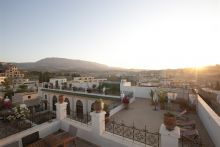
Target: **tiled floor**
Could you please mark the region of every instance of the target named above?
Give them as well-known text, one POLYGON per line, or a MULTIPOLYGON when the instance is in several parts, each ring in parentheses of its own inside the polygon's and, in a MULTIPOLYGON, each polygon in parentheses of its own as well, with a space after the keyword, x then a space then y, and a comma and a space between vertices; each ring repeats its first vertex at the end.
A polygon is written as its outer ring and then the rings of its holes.
MULTIPOLYGON (((150 100, 142 99, 136 99, 136 101, 134 103, 130 104, 129 109, 125 109, 117 113, 110 118, 113 119, 117 122, 122 122, 127 125, 131 126, 134 124, 135 127, 140 129, 144 129, 146 124, 146 128, 151 132, 158 132, 160 127, 163 122, 163 116, 165 111, 166 113, 166 110, 160 110, 154 111, 154 106, 151 105, 151 101, 150 100)), ((198 116, 195 112, 194 114, 189 114, 188 116, 191 120, 195 120, 196 122, 196 127, 198 130, 203 143, 205 144, 205 147, 214 147, 214 145, 206 130, 203 125, 198 116)), ((175 112, 176 114, 180 112, 175 112)))

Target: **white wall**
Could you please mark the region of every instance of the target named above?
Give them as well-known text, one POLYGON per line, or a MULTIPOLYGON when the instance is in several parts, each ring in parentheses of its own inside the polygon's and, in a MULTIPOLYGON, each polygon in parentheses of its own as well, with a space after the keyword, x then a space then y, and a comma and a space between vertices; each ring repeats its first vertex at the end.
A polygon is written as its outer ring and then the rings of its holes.
POLYGON ((220 147, 220 138, 219 140, 220 132, 220 118, 207 104, 199 95, 198 97, 197 108, 197 112, 200 118, 208 133, 216 147, 220 147))
POLYGON ((143 98, 151 98, 150 95, 150 91, 156 88, 157 87, 146 87, 132 86, 120 86, 121 89, 119 89, 123 92, 124 91, 129 91, 134 93, 134 97, 143 98))
POLYGON ((118 106, 111 110, 110 111, 110 117, 120 111, 125 108, 124 104, 122 104, 118 106))

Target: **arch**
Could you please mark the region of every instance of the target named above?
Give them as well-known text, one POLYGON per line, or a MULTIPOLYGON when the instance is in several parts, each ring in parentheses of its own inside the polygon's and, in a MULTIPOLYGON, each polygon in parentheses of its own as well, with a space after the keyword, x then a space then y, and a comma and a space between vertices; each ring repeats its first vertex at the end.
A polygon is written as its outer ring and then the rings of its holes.
POLYGON ((94 101, 91 105, 91 112, 92 112, 96 109, 94 107, 95 103, 94 101))
POLYGON ((53 111, 56 111, 56 105, 55 105, 57 102, 57 98, 54 94, 52 101, 53 106, 51 107, 53 107, 53 111))
POLYGON ((45 100, 47 100, 47 94, 44 95, 45 100))
POLYGON ((76 105, 76 115, 77 117, 82 119, 83 117, 83 104, 81 100, 77 100, 76 105))
POLYGON ((67 111, 67 115, 70 115, 70 102, 68 98, 64 98, 66 99, 63 101, 67 102, 67 106, 66 111, 67 111))

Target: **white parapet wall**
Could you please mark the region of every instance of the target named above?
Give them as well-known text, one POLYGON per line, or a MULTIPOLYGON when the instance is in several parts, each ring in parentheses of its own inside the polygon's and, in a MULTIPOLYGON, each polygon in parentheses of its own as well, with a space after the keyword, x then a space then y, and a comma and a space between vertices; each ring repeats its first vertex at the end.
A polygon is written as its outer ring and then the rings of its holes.
MULTIPOLYGON (((124 109, 125 107, 125 105, 123 103, 113 109, 111 110, 110 111, 110 117, 120 111, 124 109)), ((135 97, 134 97, 132 98, 131 98, 129 103, 131 104, 132 103, 135 101, 135 97)))
POLYGON ((197 112, 200 118, 208 133, 216 147, 220 147, 220 118, 208 105, 199 95, 198 97, 197 108, 197 112))
POLYGON ((132 86, 125 86, 121 85, 120 88, 121 91, 124 92, 122 91, 132 92, 134 93, 134 97, 141 98, 151 98, 150 95, 151 90, 153 90, 157 88, 155 87, 146 87, 132 86))
POLYGON ((2 147, 16 141, 19 141, 19 147, 22 147, 22 143, 21 139, 26 136, 35 132, 39 131, 39 137, 42 138, 57 131, 60 127, 60 121, 58 120, 54 120, 51 122, 47 122, 40 125, 38 125, 29 129, 23 131, 12 135, 2 139, 0 139, 0 147, 2 147))

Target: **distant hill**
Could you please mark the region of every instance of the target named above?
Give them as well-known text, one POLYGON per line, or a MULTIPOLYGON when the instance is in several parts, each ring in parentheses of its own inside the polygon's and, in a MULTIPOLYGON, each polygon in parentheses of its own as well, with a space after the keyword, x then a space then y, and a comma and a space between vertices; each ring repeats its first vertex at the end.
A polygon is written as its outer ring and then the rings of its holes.
POLYGON ((19 68, 24 70, 28 70, 47 71, 86 71, 100 71, 113 70, 117 70, 121 68, 118 68, 110 67, 106 65, 93 62, 86 61, 82 60, 77 60, 62 58, 57 58, 54 57, 50 58, 45 58, 40 60, 36 62, 17 63, 13 63, 19 68))

